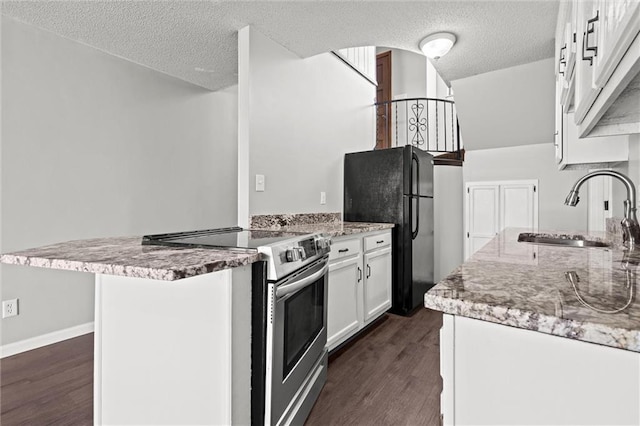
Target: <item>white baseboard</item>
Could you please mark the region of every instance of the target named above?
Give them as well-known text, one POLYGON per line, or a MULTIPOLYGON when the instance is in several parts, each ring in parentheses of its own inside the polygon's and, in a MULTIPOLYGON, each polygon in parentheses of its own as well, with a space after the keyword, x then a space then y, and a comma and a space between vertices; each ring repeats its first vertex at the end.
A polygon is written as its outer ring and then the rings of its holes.
POLYGON ((94 323, 90 322, 76 326, 56 331, 42 335, 16 342, 0 346, 0 358, 3 358, 52 344, 90 333, 94 331, 94 323))

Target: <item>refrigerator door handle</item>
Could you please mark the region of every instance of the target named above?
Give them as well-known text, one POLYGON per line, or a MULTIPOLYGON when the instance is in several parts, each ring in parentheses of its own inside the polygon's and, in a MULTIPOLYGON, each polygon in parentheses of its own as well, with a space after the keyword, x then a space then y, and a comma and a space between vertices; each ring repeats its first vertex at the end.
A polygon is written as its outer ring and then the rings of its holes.
POLYGON ((413 171, 412 169, 411 176, 411 182, 410 195, 414 195, 421 196, 420 195, 420 176, 419 163, 419 159, 416 153, 412 151, 412 164, 415 164, 415 168, 416 182, 415 180, 416 193, 414 194, 413 191, 413 171))
POLYGON ((411 214, 412 239, 413 240, 416 238, 419 232, 419 213, 420 199, 410 195, 409 202, 410 202, 409 206, 411 214), (413 217, 413 205, 414 201, 416 204, 416 209, 415 207, 416 213, 413 217), (415 229, 413 228, 415 225, 415 229))

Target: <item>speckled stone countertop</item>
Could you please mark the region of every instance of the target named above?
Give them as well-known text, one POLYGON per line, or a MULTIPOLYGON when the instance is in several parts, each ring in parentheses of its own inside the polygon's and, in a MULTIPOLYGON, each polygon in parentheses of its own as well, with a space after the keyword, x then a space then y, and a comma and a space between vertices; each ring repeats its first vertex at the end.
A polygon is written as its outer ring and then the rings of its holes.
POLYGON ((142 278, 171 281, 249 264, 261 260, 263 256, 253 249, 225 250, 221 249, 183 248, 141 245, 142 237, 111 238, 80 240, 61 243, 0 255, 0 263, 30 266, 142 278))
POLYGON ((393 228, 395 225, 390 223, 348 222, 344 222, 340 220, 340 213, 305 213, 301 214, 285 214, 263 215, 255 215, 250 218, 250 229, 281 230, 290 232, 311 233, 322 232, 334 237, 384 230, 393 228))
MULTIPOLYGON (((449 314, 458 315, 637 352, 640 352, 640 302, 637 297, 640 266, 640 255, 631 253, 618 246, 611 248, 578 248, 517 242, 518 234, 524 230, 506 229, 425 294, 425 307, 449 314)), ((603 238, 603 234, 595 236, 603 238)))

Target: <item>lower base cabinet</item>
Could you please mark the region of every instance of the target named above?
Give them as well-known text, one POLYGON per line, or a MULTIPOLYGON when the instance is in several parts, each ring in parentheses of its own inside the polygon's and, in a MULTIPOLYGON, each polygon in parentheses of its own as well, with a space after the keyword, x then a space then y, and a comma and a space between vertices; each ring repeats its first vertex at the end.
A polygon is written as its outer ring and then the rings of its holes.
POLYGON ((640 425, 640 353, 464 317, 445 314, 440 332, 440 365, 443 388, 441 396, 442 425, 446 426, 465 425, 640 425))
POLYGON ((328 289, 328 337, 327 346, 330 351, 360 331, 368 324, 386 312, 391 306, 391 230, 386 231, 347 236, 334 239, 330 255, 328 289))

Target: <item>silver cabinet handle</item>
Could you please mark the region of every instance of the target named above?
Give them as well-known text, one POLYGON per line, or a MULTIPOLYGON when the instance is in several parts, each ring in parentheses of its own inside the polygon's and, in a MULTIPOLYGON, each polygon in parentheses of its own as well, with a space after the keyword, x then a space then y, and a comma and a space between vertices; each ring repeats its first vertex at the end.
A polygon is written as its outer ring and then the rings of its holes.
POLYGON ((583 35, 582 58, 584 61, 588 60, 591 67, 593 64, 593 58, 597 57, 597 52, 598 50, 597 45, 589 46, 589 35, 595 33, 595 22, 598 22, 599 18, 599 10, 596 11, 596 17, 592 18, 587 21, 587 28, 583 35), (593 52, 592 56, 585 56, 586 51, 593 52))
POLYGON ((560 50, 560 55, 558 69, 559 74, 564 76, 565 75, 566 65, 566 50, 567 46, 565 42, 564 48, 563 46, 560 50), (564 65, 564 70, 563 68, 564 65))
POLYGON ((360 282, 362 279, 362 270, 359 266, 358 268, 357 266, 358 276, 357 282, 360 282))
POLYGON ((366 278, 369 278, 371 275, 371 269, 369 265, 367 263, 367 273, 366 278))

